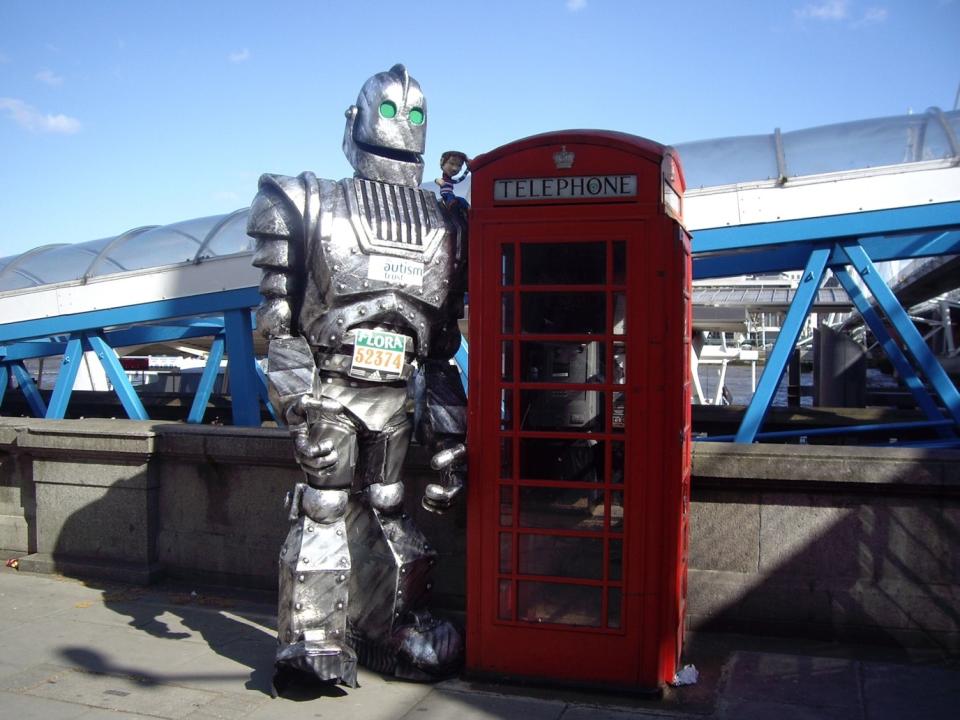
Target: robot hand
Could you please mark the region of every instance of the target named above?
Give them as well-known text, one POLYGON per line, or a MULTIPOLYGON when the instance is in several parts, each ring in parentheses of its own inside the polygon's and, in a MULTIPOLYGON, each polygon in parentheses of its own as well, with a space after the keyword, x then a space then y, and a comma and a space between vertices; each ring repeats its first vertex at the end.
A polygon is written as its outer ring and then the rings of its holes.
POLYGON ((442 513, 450 508, 463 487, 463 471, 456 468, 466 456, 466 448, 464 444, 460 443, 435 454, 431 461, 431 467, 435 470, 440 471, 445 481, 444 485, 438 484, 427 484, 422 502, 424 508, 433 512, 442 513))
POLYGON ((294 436, 295 458, 305 473, 312 476, 320 477, 335 466, 340 457, 331 438, 322 439, 318 436, 322 430, 322 420, 316 416, 317 410, 321 413, 339 413, 342 407, 332 400, 314 398, 310 396, 302 396, 291 411, 305 420, 290 428, 294 436))

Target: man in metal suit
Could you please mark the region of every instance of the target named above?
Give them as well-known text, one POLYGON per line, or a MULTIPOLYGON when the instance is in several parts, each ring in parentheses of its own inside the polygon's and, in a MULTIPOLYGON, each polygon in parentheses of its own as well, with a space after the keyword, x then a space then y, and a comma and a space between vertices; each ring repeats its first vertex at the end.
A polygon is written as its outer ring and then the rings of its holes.
POLYGON ((435 452, 433 463, 446 482, 426 486, 423 505, 442 512, 461 488, 466 403, 457 369, 448 362, 459 346, 466 263, 466 231, 460 214, 445 210, 432 192, 420 190, 428 107, 420 87, 401 64, 367 79, 355 104, 347 110, 343 149, 356 174, 340 181, 319 179, 307 171, 297 177, 263 175, 250 211, 248 233, 257 241, 254 265, 262 269, 260 289, 264 299, 257 313, 258 328, 269 340, 267 373, 272 403, 286 417, 305 479, 288 496, 290 529, 281 552, 276 690, 294 670, 356 687, 356 664, 410 679, 429 679, 457 670, 462 656, 462 638, 450 623, 433 618, 425 608, 436 554, 403 510, 404 488, 401 472, 412 429, 407 402, 414 395, 419 438, 435 452))

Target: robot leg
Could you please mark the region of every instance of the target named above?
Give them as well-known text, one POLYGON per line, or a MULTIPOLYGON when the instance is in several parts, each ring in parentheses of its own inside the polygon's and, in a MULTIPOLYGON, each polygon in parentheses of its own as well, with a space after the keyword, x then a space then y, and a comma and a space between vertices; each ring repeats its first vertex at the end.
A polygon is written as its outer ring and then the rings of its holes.
POLYGON ((436 558, 436 552, 402 509, 403 485, 399 478, 409 439, 411 427, 405 415, 379 435, 375 450, 368 452, 364 480, 371 481, 361 499, 350 503, 346 514, 354 570, 351 589, 355 601, 350 608, 351 639, 362 665, 374 670, 413 680, 431 680, 455 672, 461 664, 463 645, 461 635, 450 623, 433 618, 426 609, 432 585, 430 578, 436 558))
POLYGON ((350 459, 356 456, 356 430, 341 418, 320 418, 310 426, 310 442, 331 442, 341 459, 334 468, 325 473, 307 475, 308 483, 299 483, 289 497, 290 529, 280 555, 278 619, 278 647, 274 685, 278 693, 287 682, 287 670, 309 673, 320 680, 356 687, 356 654, 347 641, 347 618, 351 570, 345 518, 352 475, 350 459))

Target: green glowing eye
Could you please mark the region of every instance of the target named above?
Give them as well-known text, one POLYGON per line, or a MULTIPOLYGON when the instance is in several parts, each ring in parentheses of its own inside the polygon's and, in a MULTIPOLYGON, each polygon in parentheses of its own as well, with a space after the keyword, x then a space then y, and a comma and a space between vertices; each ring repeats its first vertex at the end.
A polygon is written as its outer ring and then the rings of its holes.
POLYGON ((417 125, 422 125, 425 119, 423 109, 416 107, 410 110, 409 114, 409 118, 412 124, 417 125))
POLYGON ((379 112, 382 117, 389 119, 395 117, 397 113, 397 105, 391 101, 384 101, 379 107, 379 112))

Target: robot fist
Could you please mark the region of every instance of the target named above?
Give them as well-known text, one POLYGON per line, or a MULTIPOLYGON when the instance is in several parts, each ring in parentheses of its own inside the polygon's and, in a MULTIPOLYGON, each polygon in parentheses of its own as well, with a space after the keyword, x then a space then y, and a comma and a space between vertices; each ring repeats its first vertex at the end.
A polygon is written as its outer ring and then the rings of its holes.
POLYGON ((424 508, 431 511, 441 513, 450 508, 463 487, 463 471, 457 468, 466 456, 466 447, 460 443, 435 454, 431 461, 431 467, 435 470, 440 471, 445 481, 444 485, 438 484, 428 484, 425 490, 422 503, 424 508))
POLYGON ((302 396, 297 402, 297 412, 306 420, 293 428, 295 458, 307 475, 322 479, 333 472, 340 458, 335 439, 343 433, 339 417, 343 407, 334 401, 327 399, 318 399, 308 396, 302 396))

